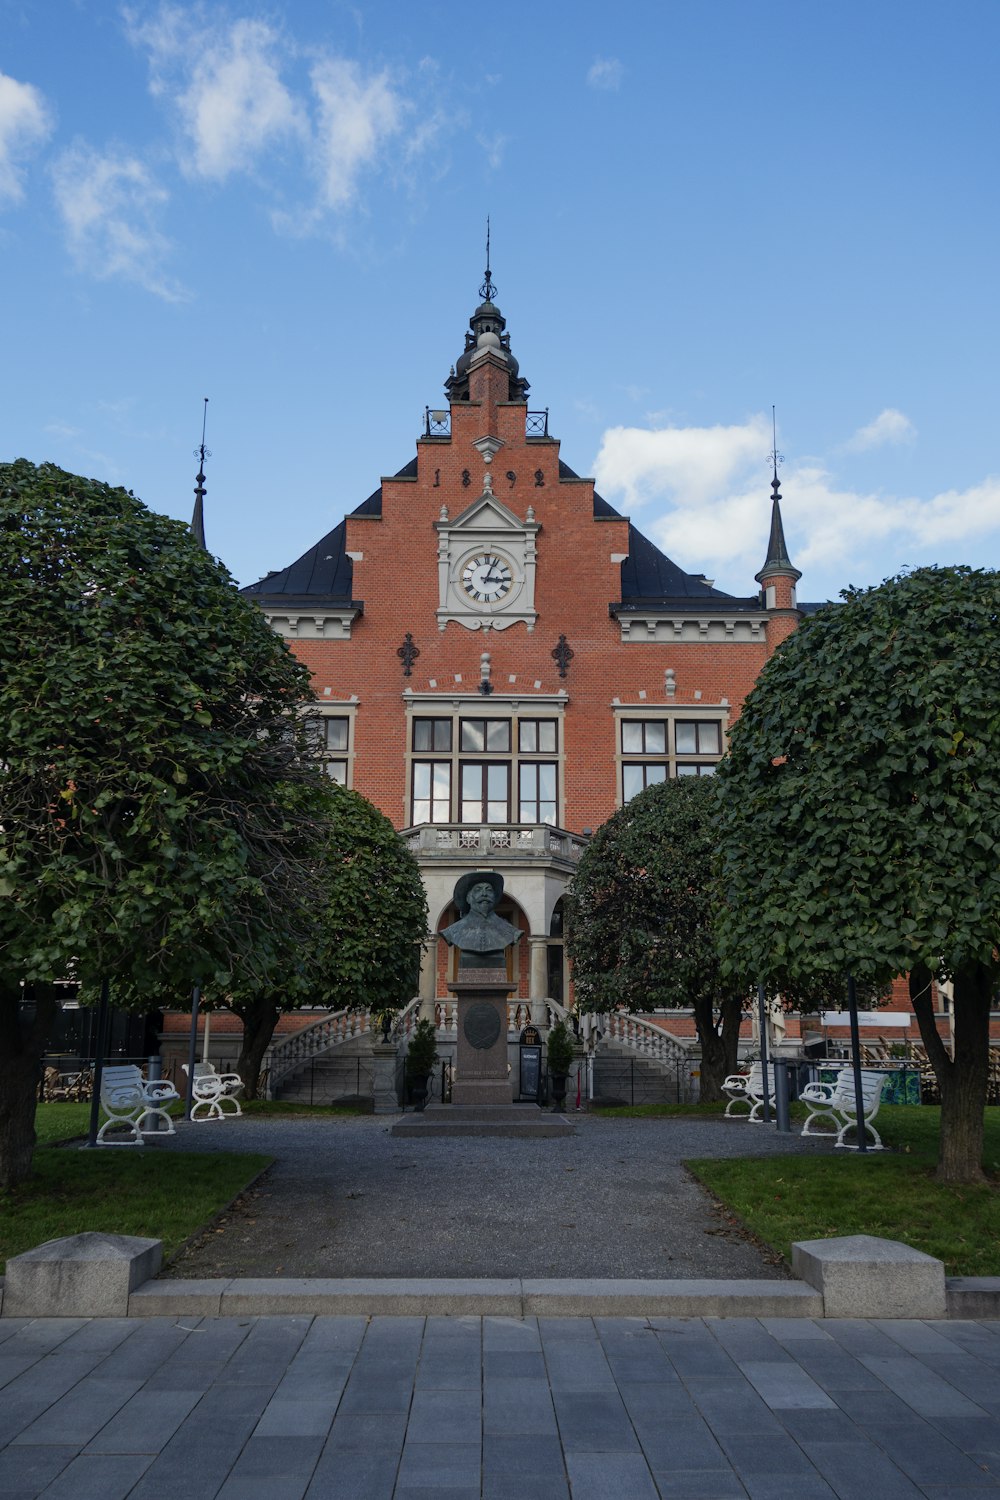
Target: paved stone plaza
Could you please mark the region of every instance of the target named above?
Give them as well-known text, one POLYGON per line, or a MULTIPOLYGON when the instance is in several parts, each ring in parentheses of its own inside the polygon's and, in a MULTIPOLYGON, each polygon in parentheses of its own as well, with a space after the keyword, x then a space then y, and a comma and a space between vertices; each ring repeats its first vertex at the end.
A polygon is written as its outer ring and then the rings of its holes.
POLYGON ((0 1321, 0 1494, 7 1500, 164 1500, 168 1495, 200 1500, 480 1500, 723 1500, 744 1495, 769 1500, 955 1500, 1000 1490, 1000 1323, 662 1319, 348 1318, 0 1321))

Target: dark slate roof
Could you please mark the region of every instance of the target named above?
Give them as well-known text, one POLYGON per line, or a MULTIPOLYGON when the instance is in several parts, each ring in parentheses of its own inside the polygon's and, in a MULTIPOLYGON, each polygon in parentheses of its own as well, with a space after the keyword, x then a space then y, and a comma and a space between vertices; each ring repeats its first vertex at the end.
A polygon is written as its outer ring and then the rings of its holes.
POLYGON ((351 599, 353 565, 345 550, 345 521, 341 522, 288 568, 270 573, 256 583, 240 590, 243 595, 259 598, 279 599, 286 604, 301 601, 315 601, 319 597, 333 601, 349 603, 351 599))
POLYGON ((686 573, 671 560, 630 523, 629 528, 629 556, 622 566, 622 604, 640 600, 691 599, 735 602, 732 597, 708 585, 703 577, 686 573))
POLYGON ((763 583, 766 578, 776 573, 790 575, 796 583, 802 576, 801 572, 794 567, 789 557, 785 540, 781 515, 779 482, 776 473, 771 487, 773 493, 771 522, 767 554, 763 568, 755 576, 758 582, 763 583))

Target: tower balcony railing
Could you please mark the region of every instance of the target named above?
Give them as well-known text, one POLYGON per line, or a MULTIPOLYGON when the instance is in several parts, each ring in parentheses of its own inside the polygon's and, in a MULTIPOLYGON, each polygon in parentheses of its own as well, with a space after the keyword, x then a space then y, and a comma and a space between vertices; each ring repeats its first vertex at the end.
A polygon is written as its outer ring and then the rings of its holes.
POLYGON ((577 863, 589 841, 582 836, 548 824, 491 823, 479 825, 459 824, 426 824, 404 830, 402 836, 413 853, 419 857, 438 857, 451 860, 466 855, 478 857, 488 856, 502 860, 556 858, 577 863))
MULTIPOLYGON (((452 430, 450 409, 434 409, 427 406, 424 413, 423 438, 450 438, 452 430)), ((547 439, 549 435, 549 409, 535 411, 525 410, 525 437, 530 438, 540 438, 547 439)))
POLYGON ((423 437, 427 438, 438 437, 449 438, 451 434, 451 418, 450 409, 431 409, 428 405, 425 409, 423 437))

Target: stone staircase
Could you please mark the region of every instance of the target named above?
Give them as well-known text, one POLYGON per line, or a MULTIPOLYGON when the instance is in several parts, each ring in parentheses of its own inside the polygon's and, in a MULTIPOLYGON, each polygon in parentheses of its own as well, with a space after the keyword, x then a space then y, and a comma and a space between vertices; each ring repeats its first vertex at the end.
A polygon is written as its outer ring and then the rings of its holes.
POLYGON ((658 1058, 649 1058, 619 1042, 604 1039, 595 1055, 593 1069, 594 1103, 608 1106, 612 1104, 675 1103, 686 1102, 697 1095, 697 1080, 691 1081, 692 1059, 686 1058, 667 1063, 658 1058))
POLYGON ((374 1087, 374 1069, 368 1033, 351 1038, 335 1041, 324 1051, 303 1060, 280 1080, 271 1093, 272 1098, 304 1104, 327 1104, 371 1101, 374 1087))

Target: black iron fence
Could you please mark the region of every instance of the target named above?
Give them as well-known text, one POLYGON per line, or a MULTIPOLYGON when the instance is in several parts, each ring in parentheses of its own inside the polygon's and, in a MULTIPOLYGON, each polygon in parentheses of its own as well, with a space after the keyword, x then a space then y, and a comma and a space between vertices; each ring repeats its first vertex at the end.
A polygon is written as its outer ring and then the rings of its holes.
MULTIPOLYGON (((593 1104, 603 1106, 685 1102, 697 1097, 698 1081, 693 1071, 699 1067, 697 1059, 677 1059, 673 1064, 659 1063, 655 1070, 645 1060, 597 1054, 594 1065, 593 1104)), ((583 1085, 586 1094, 586 1078, 583 1085)))
POLYGON ((277 1097, 306 1104, 367 1103, 370 1107, 373 1097, 373 1065, 370 1057, 357 1055, 341 1058, 322 1056, 313 1059, 278 1087, 277 1097))

